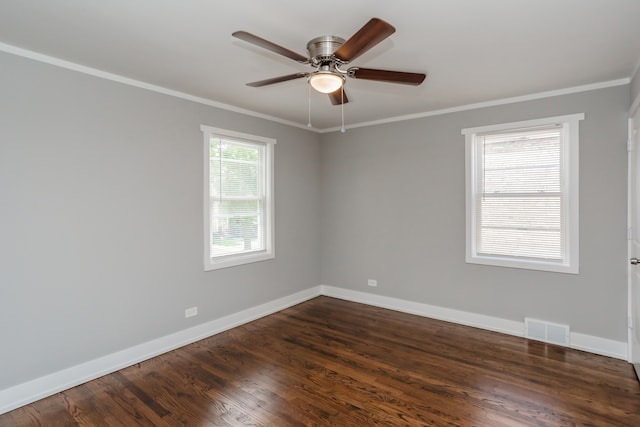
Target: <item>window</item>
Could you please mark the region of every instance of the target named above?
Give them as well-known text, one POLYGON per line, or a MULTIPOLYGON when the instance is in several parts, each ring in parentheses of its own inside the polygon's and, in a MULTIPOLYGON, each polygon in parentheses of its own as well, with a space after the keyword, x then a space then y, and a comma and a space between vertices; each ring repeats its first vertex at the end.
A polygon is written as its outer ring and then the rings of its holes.
POLYGON ((584 118, 583 113, 565 116, 482 127, 461 130, 466 139, 466 262, 471 263, 578 274, 578 122, 584 118))
POLYGON ((219 129, 203 125, 205 170, 204 185, 204 229, 205 233, 204 258, 204 270, 211 270, 274 258, 273 234, 273 150, 276 140, 219 129))

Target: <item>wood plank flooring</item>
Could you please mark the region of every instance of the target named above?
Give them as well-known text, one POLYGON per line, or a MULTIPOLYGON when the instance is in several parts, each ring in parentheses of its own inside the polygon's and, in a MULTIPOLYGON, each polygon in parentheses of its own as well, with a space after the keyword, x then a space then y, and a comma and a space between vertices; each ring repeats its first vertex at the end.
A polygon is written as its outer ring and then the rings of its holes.
POLYGON ((626 426, 640 426, 640 387, 632 365, 623 361, 495 333, 325 297, 320 297, 55 395, 0 416, 0 426, 281 426, 626 426))

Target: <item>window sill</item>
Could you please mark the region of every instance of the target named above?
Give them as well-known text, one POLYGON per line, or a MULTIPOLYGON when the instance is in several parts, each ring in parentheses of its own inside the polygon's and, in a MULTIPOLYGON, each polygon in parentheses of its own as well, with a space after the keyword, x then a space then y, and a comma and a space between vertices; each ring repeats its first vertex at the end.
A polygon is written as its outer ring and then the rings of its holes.
POLYGON ((467 255, 466 259, 466 263, 502 267, 524 269, 542 271, 554 272, 570 274, 579 274, 579 269, 578 265, 573 265, 557 262, 523 259, 515 259, 506 257, 471 255, 467 255))
POLYGON ((204 271, 208 271, 231 267, 263 261, 275 258, 275 254, 272 252, 260 251, 260 252, 232 255, 211 259, 205 259, 204 271))

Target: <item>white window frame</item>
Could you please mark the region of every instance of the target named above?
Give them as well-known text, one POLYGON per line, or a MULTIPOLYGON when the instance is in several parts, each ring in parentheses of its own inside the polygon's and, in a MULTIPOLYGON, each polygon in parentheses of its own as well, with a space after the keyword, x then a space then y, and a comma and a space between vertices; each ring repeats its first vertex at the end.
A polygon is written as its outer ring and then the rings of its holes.
POLYGON ((203 152, 204 164, 204 190, 203 194, 204 208, 204 270, 208 271, 271 259, 275 257, 274 238, 274 193, 273 189, 274 173, 274 147, 276 143, 275 139, 222 129, 201 124, 201 130, 204 136, 203 152), (210 194, 210 141, 211 137, 220 137, 247 143, 265 146, 264 173, 264 229, 265 249, 212 257, 211 253, 210 194))
POLYGON ((584 119, 584 113, 485 126, 463 129, 461 133, 465 136, 466 166, 466 263, 477 264, 575 274, 579 274, 579 121, 584 119), (477 213, 479 162, 479 135, 521 130, 552 125, 562 125, 563 139, 563 153, 561 153, 563 175, 562 201, 563 205, 561 222, 565 232, 565 243, 562 261, 540 260, 528 258, 480 254, 476 251, 477 243, 476 223, 477 213))

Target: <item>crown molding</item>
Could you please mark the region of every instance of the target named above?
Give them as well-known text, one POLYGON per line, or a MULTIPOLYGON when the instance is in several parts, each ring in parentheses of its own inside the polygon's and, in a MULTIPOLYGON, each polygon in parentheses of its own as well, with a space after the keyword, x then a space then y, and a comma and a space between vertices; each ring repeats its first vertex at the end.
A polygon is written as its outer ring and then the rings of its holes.
MULTIPOLYGON (((620 79, 573 87, 531 94, 476 103, 413 114, 382 119, 373 121, 363 122, 345 126, 346 130, 377 125, 416 119, 435 116, 470 110, 497 106, 539 99, 570 94, 630 84, 631 78, 620 79)), ((334 127, 327 129, 323 129, 318 132, 324 133, 340 131, 341 127, 334 127)))
POLYGON ((273 116, 260 113, 250 110, 219 102, 209 99, 196 96, 186 93, 122 76, 79 64, 10 45, 4 43, 0 43, 0 51, 31 59, 36 61, 105 79, 182 99, 191 101, 217 108, 271 121, 306 130, 318 131, 315 129, 310 129, 305 125, 273 116))
MULTIPOLYGON (((122 76, 36 52, 3 43, 0 43, 0 51, 82 73, 128 85, 222 109, 286 125, 320 134, 341 131, 342 127, 336 127, 320 129, 311 127, 303 124, 208 99, 122 76)), ((345 130, 435 116, 470 110, 503 105, 569 94, 625 85, 631 83, 631 77, 556 90, 542 92, 514 97, 499 99, 413 114, 393 117, 372 121, 360 122, 345 126, 345 130)), ((640 65, 639 61, 634 70, 636 73, 640 65)))

